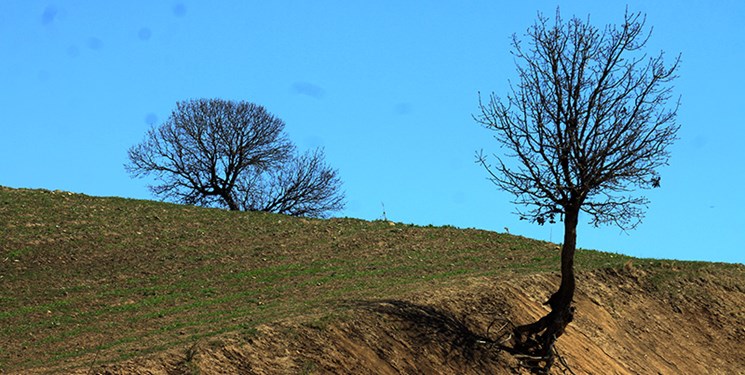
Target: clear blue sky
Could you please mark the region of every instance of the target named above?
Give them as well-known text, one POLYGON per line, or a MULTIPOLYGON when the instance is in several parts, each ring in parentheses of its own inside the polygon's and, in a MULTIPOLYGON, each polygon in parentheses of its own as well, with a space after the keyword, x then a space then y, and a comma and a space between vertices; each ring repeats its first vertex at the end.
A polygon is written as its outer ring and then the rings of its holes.
MULTIPOLYGON (((596 25, 621 22, 626 2, 470 1, 22 1, 2 0, 0 10, 0 185, 65 190, 93 195, 152 199, 143 180, 131 179, 123 169, 127 148, 141 141, 150 123, 164 121, 178 100, 215 97, 256 102, 286 121, 289 135, 301 149, 325 146, 327 161, 341 173, 349 207, 338 215, 374 220, 382 217, 384 204, 387 217, 398 222, 482 228, 560 242, 561 225, 540 227, 517 220, 509 195, 497 190, 474 160, 475 150, 498 151, 490 133, 471 120, 478 107, 478 92, 506 94, 508 79, 516 79, 513 60, 509 53, 510 35, 523 32, 534 22, 538 10, 552 16, 558 4, 564 17, 589 15, 596 25)), ((671 58, 681 52, 683 58, 675 93, 682 96, 680 141, 672 148, 671 165, 662 171, 662 188, 648 193, 651 203, 645 220, 636 230, 623 234, 615 227, 595 228, 583 224, 579 229, 578 246, 645 257, 745 262, 745 166, 743 104, 745 45, 745 1, 635 1, 629 10, 645 12, 654 32, 648 47, 652 54, 664 49, 671 58)))

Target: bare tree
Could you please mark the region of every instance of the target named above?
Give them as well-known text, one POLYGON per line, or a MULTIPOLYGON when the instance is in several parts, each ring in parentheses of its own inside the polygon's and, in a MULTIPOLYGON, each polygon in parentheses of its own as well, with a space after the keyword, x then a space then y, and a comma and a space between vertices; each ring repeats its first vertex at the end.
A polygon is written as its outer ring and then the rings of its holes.
POLYGON ((344 197, 338 191, 341 184, 336 172, 324 163, 324 154, 322 149, 317 149, 294 158, 280 168, 272 170, 265 174, 256 174, 240 181, 237 187, 239 194, 242 198, 241 207, 245 210, 253 210, 274 212, 298 216, 323 217, 330 211, 334 211, 342 209, 344 205, 343 201, 344 197))
POLYGON ((625 230, 635 227, 642 219, 648 200, 634 193, 636 189, 654 188, 660 185, 659 168, 667 163, 669 156, 667 149, 674 141, 679 127, 675 121, 679 101, 668 105, 680 58, 676 58, 671 65, 665 65, 662 52, 655 56, 648 56, 642 50, 652 32, 644 32, 645 17, 639 13, 631 14, 627 11, 621 24, 599 29, 577 17, 565 22, 557 11, 554 26, 542 14, 527 32, 527 48, 514 34, 512 43, 519 79, 504 101, 492 94, 487 104, 480 100, 480 113, 474 117, 480 124, 493 131, 500 146, 507 150, 504 158, 494 155, 495 164, 482 152, 477 155, 478 162, 484 166, 495 185, 517 197, 513 203, 529 208, 518 212, 522 218, 541 224, 561 219, 564 225, 564 239, 561 252, 561 285, 545 303, 551 307, 550 313, 536 322, 515 328, 515 350, 544 360, 546 368, 551 366, 553 344, 573 318, 572 300, 575 292, 574 261, 578 221, 581 211, 590 216, 592 224, 615 224, 625 230))
POLYGON ((340 191, 341 184, 336 171, 323 163, 323 152, 319 150, 311 154, 297 155, 294 147, 284 132, 284 122, 269 113, 262 106, 247 102, 236 102, 217 99, 201 99, 179 102, 166 122, 149 130, 143 142, 130 148, 128 154, 130 162, 124 168, 133 176, 141 177, 152 174, 162 183, 150 186, 151 191, 162 198, 195 205, 224 207, 233 210, 259 210, 306 216, 324 216, 327 212, 344 208, 343 195, 340 191), (304 175, 303 179, 296 179, 286 188, 278 187, 290 184, 288 174, 304 175), (292 201, 292 205, 267 204, 274 201, 292 201))

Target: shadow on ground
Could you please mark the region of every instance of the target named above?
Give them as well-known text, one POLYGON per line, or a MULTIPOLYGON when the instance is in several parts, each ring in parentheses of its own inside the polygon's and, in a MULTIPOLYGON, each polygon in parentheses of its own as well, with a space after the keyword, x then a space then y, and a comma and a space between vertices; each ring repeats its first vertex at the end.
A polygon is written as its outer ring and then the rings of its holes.
POLYGON ((487 373, 494 369, 496 363, 501 363, 499 367, 506 366, 513 367, 518 364, 507 354, 511 349, 494 338, 500 336, 498 331, 511 330, 513 325, 505 318, 501 316, 494 316, 487 325, 467 315, 457 315, 453 312, 436 307, 399 300, 378 300, 355 303, 357 307, 384 316, 384 320, 394 319, 399 333, 406 336, 411 345, 426 351, 435 351, 449 362, 475 370, 481 370, 487 373))

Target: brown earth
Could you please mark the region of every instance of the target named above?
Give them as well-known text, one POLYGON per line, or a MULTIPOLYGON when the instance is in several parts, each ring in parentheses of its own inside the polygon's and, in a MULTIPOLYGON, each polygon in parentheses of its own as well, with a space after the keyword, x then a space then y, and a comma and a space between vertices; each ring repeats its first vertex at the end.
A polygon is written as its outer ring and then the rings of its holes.
MULTIPOLYGON (((205 341, 186 349, 174 350, 124 363, 81 370, 77 373, 134 374, 301 374, 324 373, 357 374, 522 374, 530 372, 515 357, 487 343, 515 325, 533 321, 549 311, 541 303, 557 287, 559 279, 556 274, 538 274, 507 279, 473 278, 465 288, 436 290, 401 300, 371 301, 348 301, 347 313, 331 318, 308 317, 259 326, 255 332, 205 341)), ((745 374, 745 268, 739 267, 727 274, 704 271, 694 274, 682 274, 672 264, 661 270, 644 270, 629 264, 624 269, 583 272, 579 274, 576 319, 558 341, 557 349, 568 368, 557 362, 550 373, 601 374, 745 374)))

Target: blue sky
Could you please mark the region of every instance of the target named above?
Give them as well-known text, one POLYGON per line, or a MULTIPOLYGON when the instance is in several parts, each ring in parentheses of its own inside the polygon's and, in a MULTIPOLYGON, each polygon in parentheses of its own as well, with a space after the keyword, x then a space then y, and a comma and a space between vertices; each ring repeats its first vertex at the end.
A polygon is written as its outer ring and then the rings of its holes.
MULTIPOLYGON (((478 111, 478 92, 506 95, 508 80, 516 77, 509 44, 512 33, 522 34, 534 21, 539 10, 551 17, 559 5, 564 17, 589 15, 596 25, 621 22, 626 2, 550 1, 209 1, 0 1, 0 185, 65 190, 93 195, 152 199, 145 180, 131 179, 123 169, 127 148, 141 141, 150 123, 165 121, 177 101, 195 98, 245 100, 260 104, 287 123, 286 131, 301 149, 324 146, 328 163, 339 170, 349 204, 339 215, 373 220, 386 217, 398 222, 481 228, 559 242, 563 231, 559 224, 542 227, 517 220, 509 195, 496 189, 473 159, 476 150, 499 151, 489 132, 475 123, 471 116, 478 111)), ((662 188, 647 193, 651 201, 644 223, 626 234, 614 227, 579 226, 578 246, 644 257, 704 260, 745 263, 745 165, 743 107, 745 33, 740 29, 745 15, 745 1, 647 1, 629 3, 630 10, 647 13, 647 25, 655 28, 647 50, 654 54, 663 49, 670 58, 681 52, 683 57, 674 93, 681 96, 679 141, 673 146, 670 166, 662 170, 662 188)))

